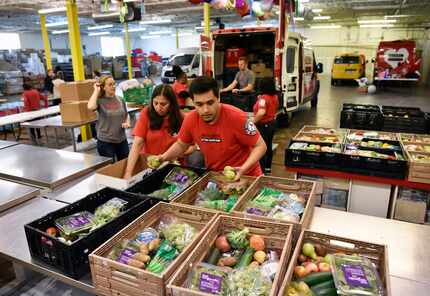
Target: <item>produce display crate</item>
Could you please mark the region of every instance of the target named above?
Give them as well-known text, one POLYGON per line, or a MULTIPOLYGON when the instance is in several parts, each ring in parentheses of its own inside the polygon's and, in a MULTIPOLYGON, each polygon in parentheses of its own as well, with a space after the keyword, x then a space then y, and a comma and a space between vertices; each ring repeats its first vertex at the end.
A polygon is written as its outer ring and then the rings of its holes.
MULTIPOLYGON (((194 205, 197 198, 198 193, 206 188, 208 182, 212 179, 219 179, 222 175, 221 173, 210 171, 203 176, 195 183, 186 190, 180 194, 174 199, 173 198, 172 203, 184 204, 189 206, 202 208, 194 205)), ((241 176, 241 180, 246 180, 250 187, 257 179, 257 177, 247 176, 241 176)), ((246 191, 238 198, 238 202, 245 195, 246 191)), ((221 214, 225 212, 219 211, 221 214)))
MULTIPOLYGON (((183 167, 178 165, 172 164, 168 164, 162 167, 161 167, 153 173, 131 187, 125 191, 142 196, 147 196, 149 197, 151 193, 161 188, 164 179, 170 172, 174 167, 179 167, 191 170, 201 176, 207 171, 203 169, 194 168, 190 167, 183 167)), ((177 196, 175 196, 170 199, 170 201, 165 202, 170 202, 177 196)), ((194 182, 196 182, 200 179, 198 179, 194 182)))
POLYGON ((120 230, 140 215, 148 210, 160 201, 149 198, 140 198, 125 192, 110 188, 105 188, 95 193, 91 194, 76 202, 49 214, 26 225, 25 230, 31 256, 59 270, 69 276, 78 279, 89 272, 89 262, 88 255, 95 249, 107 240, 115 233, 120 230), (126 210, 113 220, 99 228, 93 231, 88 235, 78 239, 69 245, 58 240, 49 235, 45 232, 47 228, 55 225, 54 220, 63 217, 82 211, 94 212, 97 207, 115 197, 121 198, 129 203, 126 206, 126 210))
POLYGON ((324 127, 308 125, 306 125, 302 127, 302 129, 297 133, 300 134, 313 134, 320 135, 333 136, 337 135, 338 136, 342 136, 344 135, 346 131, 341 129, 337 129, 324 127))
POLYGON ((278 295, 282 296, 286 295, 286 291, 290 282, 291 282, 293 278, 294 268, 301 252, 302 247, 305 242, 316 243, 326 247, 328 253, 338 253, 336 252, 344 253, 349 255, 356 254, 366 257, 375 264, 380 276, 382 282, 384 286, 384 296, 390 296, 391 294, 388 265, 388 253, 387 246, 349 239, 331 235, 314 232, 306 230, 301 233, 301 234, 295 249, 292 255, 285 277, 281 282, 280 290, 278 295))
POLYGON ((218 236, 223 233, 236 229, 242 229, 245 227, 249 228, 251 234, 257 234, 263 237, 267 248, 272 249, 282 250, 278 270, 272 285, 270 296, 277 295, 281 279, 283 279, 287 266, 289 256, 290 257, 292 238, 292 225, 280 223, 257 220, 221 215, 215 221, 209 228, 204 236, 190 254, 182 266, 178 269, 169 282, 167 286, 170 295, 175 296, 196 296, 213 295, 204 292, 196 291, 189 289, 185 286, 189 272, 193 269, 193 267, 203 261, 208 255, 218 236))
POLYGON ((217 216, 217 212, 204 209, 193 208, 186 206, 169 204, 161 202, 156 206, 139 217, 97 249, 90 256, 90 263, 93 282, 97 295, 111 296, 115 295, 128 296, 143 296, 166 295, 166 284, 173 274, 185 260, 189 254, 207 231, 208 227, 213 224, 217 216), (168 268, 158 275, 135 267, 123 264, 107 258, 106 257, 115 245, 124 239, 130 239, 134 238, 137 232, 147 227, 156 227, 160 219, 164 214, 171 214, 198 229, 199 233, 191 243, 171 263, 168 268))
POLYGON ((383 118, 380 107, 376 105, 350 104, 343 104, 343 108, 341 112, 340 125, 341 128, 353 128, 378 130, 382 129, 383 122, 383 118))
POLYGON ((234 216, 259 220, 277 222, 288 223, 293 224, 293 234, 295 239, 297 238, 302 230, 308 228, 312 218, 315 205, 315 182, 298 180, 267 176, 260 176, 249 189, 240 201, 234 206, 233 211, 234 216), (289 193, 299 193, 305 195, 307 202, 303 213, 299 223, 286 222, 272 218, 255 215, 244 212, 247 202, 253 199, 264 187, 270 187, 289 193))
POLYGON ((409 164, 408 181, 414 182, 425 183, 430 184, 430 135, 406 134, 402 133, 400 136, 403 147, 407 155, 409 164))
POLYGON ((148 105, 150 101, 152 96, 153 86, 149 85, 150 86, 131 88, 124 91, 123 92, 123 96, 125 101, 128 102, 137 103, 143 105, 148 105))
POLYGON ((424 112, 419 108, 404 107, 386 106, 382 106, 382 111, 384 123, 383 124, 383 130, 386 131, 398 132, 417 133, 427 133, 427 120, 424 112))

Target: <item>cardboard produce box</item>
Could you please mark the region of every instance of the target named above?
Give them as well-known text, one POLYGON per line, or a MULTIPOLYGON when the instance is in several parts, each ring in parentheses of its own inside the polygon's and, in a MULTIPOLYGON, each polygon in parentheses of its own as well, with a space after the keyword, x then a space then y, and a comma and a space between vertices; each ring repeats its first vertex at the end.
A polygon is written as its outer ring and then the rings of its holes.
POLYGON ((415 223, 421 223, 421 224, 425 222, 427 210, 427 206, 426 202, 422 201, 418 201, 403 199, 398 199, 396 202, 395 219, 415 223))
POLYGON ((88 101, 73 101, 75 102, 60 103, 60 111, 63 123, 76 123, 89 121, 97 119, 97 115, 95 111, 90 111, 87 107, 88 101))
POLYGON ((93 93, 95 80, 84 80, 86 81, 69 82, 60 84, 58 88, 60 93, 62 103, 73 101, 88 101, 93 93))

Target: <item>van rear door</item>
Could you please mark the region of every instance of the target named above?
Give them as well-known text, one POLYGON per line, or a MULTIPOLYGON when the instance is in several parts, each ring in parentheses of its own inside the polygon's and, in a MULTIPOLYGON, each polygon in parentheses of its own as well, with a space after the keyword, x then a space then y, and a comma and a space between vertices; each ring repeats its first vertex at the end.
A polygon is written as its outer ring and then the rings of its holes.
POLYGON ((298 98, 299 96, 300 85, 299 76, 299 47, 298 40, 293 38, 289 38, 287 44, 286 52, 283 59, 282 66, 282 84, 284 108, 288 111, 292 111, 297 110, 300 102, 298 98))

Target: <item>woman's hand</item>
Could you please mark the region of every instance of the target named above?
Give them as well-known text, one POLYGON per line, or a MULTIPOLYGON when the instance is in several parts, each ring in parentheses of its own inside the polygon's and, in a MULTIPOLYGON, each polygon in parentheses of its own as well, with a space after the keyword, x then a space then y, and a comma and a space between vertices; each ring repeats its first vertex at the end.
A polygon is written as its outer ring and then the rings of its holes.
POLYGON ((98 93, 98 95, 101 91, 101 84, 99 82, 95 82, 97 83, 94 83, 94 92, 98 93))
POLYGON ((122 127, 123 129, 127 129, 131 127, 130 123, 127 121, 123 123, 122 122, 122 127))

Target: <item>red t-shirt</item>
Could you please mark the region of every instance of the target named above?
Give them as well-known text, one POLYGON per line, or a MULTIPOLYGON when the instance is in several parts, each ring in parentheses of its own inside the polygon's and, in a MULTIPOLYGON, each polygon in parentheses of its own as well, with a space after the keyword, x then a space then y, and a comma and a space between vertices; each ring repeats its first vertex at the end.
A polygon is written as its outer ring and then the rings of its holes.
POLYGON ((32 89, 30 90, 26 90, 23 92, 24 106, 24 111, 26 112, 33 111, 41 109, 40 102, 40 100, 44 100, 45 108, 48 107, 48 101, 46 96, 40 94, 39 91, 35 90, 36 89, 32 89))
MULTIPOLYGON (((208 169, 216 171, 222 171, 225 166, 240 167, 246 160, 249 156, 253 146, 257 143, 260 135, 255 126, 247 117, 247 114, 237 108, 230 105, 221 104, 219 118, 214 124, 208 124, 201 119, 196 110, 190 112, 185 118, 179 133, 179 139, 186 144, 194 143, 198 144, 205 157, 206 165, 208 169)), ((245 175, 260 176, 262 172, 258 161, 245 175)))
POLYGON ((172 135, 169 130, 169 118, 165 116, 162 126, 160 130, 154 130, 150 129, 149 108, 145 107, 142 111, 139 118, 133 131, 133 135, 140 137, 144 139, 144 147, 141 152, 142 154, 158 155, 163 153, 168 150, 169 147, 176 142, 177 138, 177 134, 172 135))
POLYGON ((260 123, 267 123, 273 121, 276 117, 276 113, 278 109, 278 99, 277 95, 260 95, 257 100, 253 108, 254 115, 256 115, 259 109, 265 109, 266 111, 265 115, 263 117, 259 122, 260 123))
POLYGON ((180 107, 184 107, 186 102, 184 98, 181 98, 179 95, 180 93, 185 91, 188 92, 188 89, 187 84, 183 84, 179 82, 176 80, 172 86, 173 90, 175 93, 178 103, 178 104, 180 107))

